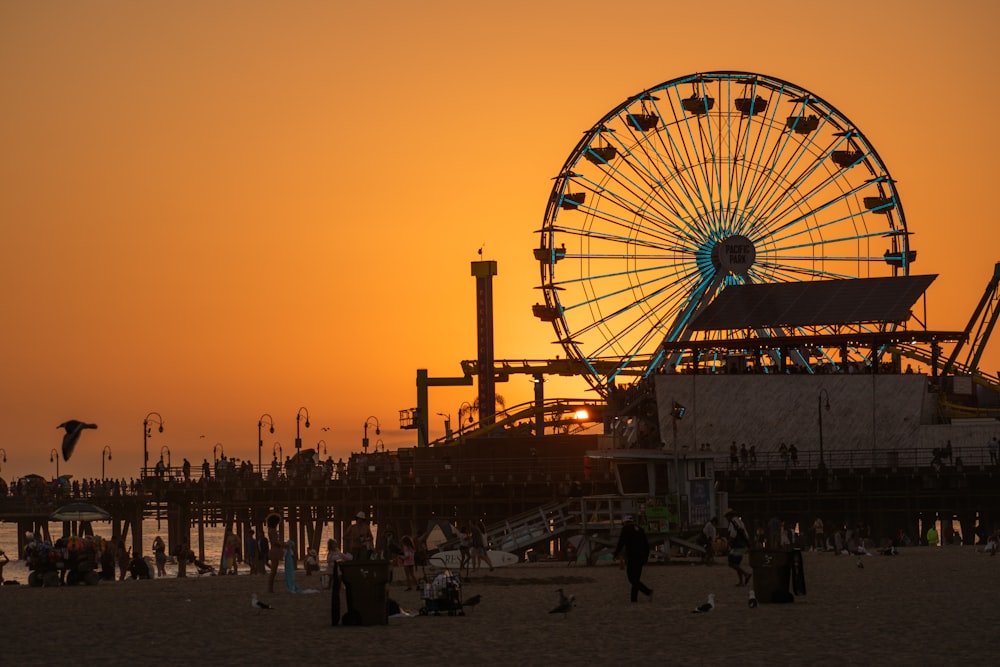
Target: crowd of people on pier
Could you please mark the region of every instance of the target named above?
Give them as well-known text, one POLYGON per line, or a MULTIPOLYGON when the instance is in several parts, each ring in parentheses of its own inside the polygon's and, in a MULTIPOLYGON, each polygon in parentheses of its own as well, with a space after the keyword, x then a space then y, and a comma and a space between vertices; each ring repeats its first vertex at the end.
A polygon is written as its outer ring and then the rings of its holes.
POLYGON ((39 499, 79 497, 102 497, 136 495, 165 484, 219 484, 290 483, 305 484, 328 483, 363 483, 372 478, 403 480, 399 457, 394 452, 357 453, 350 456, 346 462, 343 458, 335 461, 329 456, 322 460, 310 449, 307 454, 288 456, 281 462, 276 455, 266 469, 258 470, 251 461, 222 456, 211 463, 206 457, 200 465, 194 467, 186 457, 180 467, 167 467, 161 459, 144 478, 76 478, 66 475, 50 480, 38 475, 28 475, 6 482, 0 479, 0 497, 39 499))

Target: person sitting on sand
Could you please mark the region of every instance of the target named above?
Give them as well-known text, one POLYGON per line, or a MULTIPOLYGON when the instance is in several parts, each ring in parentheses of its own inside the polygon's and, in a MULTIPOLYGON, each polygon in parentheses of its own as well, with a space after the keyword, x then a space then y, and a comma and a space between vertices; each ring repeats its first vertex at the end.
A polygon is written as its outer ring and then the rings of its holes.
POLYGON ((217 574, 214 568, 196 557, 193 551, 189 550, 188 555, 188 562, 195 565, 200 576, 209 573, 214 575, 217 574))
POLYGON ((310 548, 307 553, 307 556, 304 563, 305 576, 311 576, 312 572, 317 572, 319 568, 317 553, 315 549, 310 548))

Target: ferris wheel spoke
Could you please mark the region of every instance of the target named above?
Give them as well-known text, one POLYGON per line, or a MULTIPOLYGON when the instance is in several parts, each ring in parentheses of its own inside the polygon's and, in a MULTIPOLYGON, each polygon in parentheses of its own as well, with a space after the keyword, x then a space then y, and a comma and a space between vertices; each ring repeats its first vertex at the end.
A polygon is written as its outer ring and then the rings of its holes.
POLYGON ((795 211, 795 217, 790 219, 776 215, 769 219, 766 230, 762 227, 754 230, 755 234, 766 235, 774 242, 792 238, 796 235, 807 234, 818 229, 862 219, 869 212, 848 208, 848 201, 866 189, 868 184, 855 185, 850 191, 840 191, 833 199, 818 199, 818 192, 807 193, 809 198, 800 203, 798 209, 789 208, 788 213, 795 211), (806 224, 810 219, 818 220, 819 214, 840 213, 840 216, 827 219, 821 222, 814 222, 812 228, 806 224), (811 206, 809 201, 816 200, 811 206), (841 213, 846 209, 847 213, 841 213))
POLYGON ((624 152, 625 157, 620 162, 634 174, 631 176, 619 166, 610 167, 603 173, 610 181, 598 182, 591 180, 589 186, 595 194, 605 198, 627 212, 636 214, 641 213, 654 217, 657 221, 679 233, 684 231, 674 220, 687 214, 682 201, 674 197, 656 197, 656 183, 649 170, 642 167, 632 153, 624 152), (671 216, 640 202, 653 201, 664 206, 671 216))
MULTIPOLYGON (((644 140, 635 144, 636 150, 628 149, 629 165, 643 165, 642 170, 647 176, 651 196, 661 193, 677 207, 677 212, 689 216, 693 216, 693 211, 697 211, 699 205, 704 205, 704 201, 696 201, 695 197, 699 192, 696 181, 691 178, 693 173, 691 167, 684 161, 678 162, 676 158, 680 156, 680 151, 667 151, 665 145, 663 151, 658 151, 652 142, 644 140), (672 187, 664 187, 666 183, 672 183, 672 187), (687 205, 683 204, 686 198, 687 205)), ((669 139, 674 140, 671 133, 669 139)))
MULTIPOLYGON (((591 357, 618 356, 633 358, 648 346, 650 340, 658 329, 656 325, 650 326, 649 313, 658 313, 656 321, 661 321, 670 316, 670 312, 664 312, 660 306, 668 301, 661 299, 654 299, 655 293, 639 301, 626 304, 609 313, 592 318, 592 322, 580 328, 577 335, 587 335, 593 332, 613 330, 617 335, 600 337, 589 351, 591 357)), ((662 286, 660 292, 669 289, 669 286, 662 286)))
MULTIPOLYGON (((660 230, 679 235, 687 235, 689 231, 676 222, 682 212, 670 205, 676 202, 670 198, 658 198, 654 200, 652 191, 644 191, 635 187, 637 184, 632 180, 616 180, 612 182, 621 185, 621 189, 610 189, 604 185, 586 180, 588 191, 620 209, 622 213, 617 213, 603 209, 584 205, 579 208, 600 216, 614 224, 619 224, 630 228, 634 226, 634 217, 640 215, 642 220, 656 223, 660 230), (640 203, 644 199, 667 205, 668 212, 660 211, 640 203), (622 214, 631 214, 633 218, 627 218, 622 214)), ((616 171, 616 175, 621 173, 616 171)))
MULTIPOLYGON (((784 161, 777 171, 783 178, 772 178, 766 189, 756 198, 759 203, 760 220, 766 219, 773 213, 774 207, 780 206, 784 198, 790 198, 792 193, 808 180, 828 153, 834 149, 830 146, 819 148, 817 139, 829 120, 825 113, 822 120, 816 117, 816 128, 807 133, 804 140, 796 144, 792 140, 798 120, 785 133, 780 152, 773 156, 773 162, 784 161), (785 148, 792 143, 793 147, 791 155, 785 156, 785 148), (802 164, 804 160, 809 160, 812 155, 812 165, 802 164)), ((804 100, 798 118, 803 119, 807 105, 804 100)))
MULTIPOLYGON (((804 217, 825 209, 831 206, 842 204, 866 189, 881 181, 877 179, 864 181, 860 183, 846 183, 847 188, 841 187, 831 196, 826 192, 830 188, 840 185, 846 175, 840 172, 835 172, 819 180, 807 191, 799 193, 799 189, 790 187, 785 190, 782 197, 776 198, 772 205, 766 212, 767 218, 777 224, 793 211, 800 211, 805 205, 806 213, 796 213, 797 217, 792 219, 789 223, 794 224, 804 217), (804 204, 815 199, 821 200, 818 205, 808 206, 804 204), (779 206, 786 206, 782 212, 777 211, 779 206), (794 194, 799 194, 799 199, 793 199, 794 194)), ((802 176, 801 182, 811 178, 820 167, 821 161, 817 160, 802 176)), ((834 149, 830 149, 831 155, 834 149)))
POLYGON ((762 156, 761 161, 769 166, 754 183, 745 200, 745 207, 753 213, 749 218, 749 225, 741 228, 742 233, 749 235, 754 234, 754 228, 770 216, 772 200, 783 195, 787 196, 797 189, 802 181, 802 175, 797 172, 801 161, 808 152, 809 142, 793 143, 791 139, 791 132, 783 132, 779 140, 775 142, 768 156, 762 156), (785 153, 791 145, 790 154, 785 153))

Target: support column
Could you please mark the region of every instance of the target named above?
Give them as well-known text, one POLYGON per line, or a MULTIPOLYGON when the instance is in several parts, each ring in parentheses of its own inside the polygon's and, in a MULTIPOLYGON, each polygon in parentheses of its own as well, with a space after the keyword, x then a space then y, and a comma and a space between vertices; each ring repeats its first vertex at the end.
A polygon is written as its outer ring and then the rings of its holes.
POLYGON ((497 275, 497 263, 493 261, 477 261, 471 263, 471 275, 476 278, 477 313, 478 400, 480 425, 489 425, 495 423, 496 397, 494 371, 493 309, 492 285, 493 276, 497 275))

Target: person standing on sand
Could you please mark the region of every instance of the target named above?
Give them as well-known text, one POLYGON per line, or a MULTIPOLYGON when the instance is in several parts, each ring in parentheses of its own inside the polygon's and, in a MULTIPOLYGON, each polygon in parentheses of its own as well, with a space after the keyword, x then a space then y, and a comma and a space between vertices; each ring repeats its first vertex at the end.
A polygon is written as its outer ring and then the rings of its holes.
POLYGON ((287 593, 301 593, 302 591, 297 585, 295 577, 297 567, 296 544, 294 540, 290 539, 285 543, 284 556, 284 568, 287 593))
POLYGON ((258 566, 259 562, 257 550, 258 544, 254 534, 253 528, 248 527, 244 539, 244 554, 243 552, 244 561, 249 567, 251 575, 258 572, 258 566))
POLYGON ((813 547, 814 551, 821 551, 825 550, 825 526, 822 518, 817 517, 814 522, 813 526, 814 538, 813 543, 814 541, 813 547))
POLYGON ((234 533, 227 529, 224 535, 222 556, 219 571, 220 575, 236 574, 236 552, 237 548, 236 543, 238 539, 234 533))
POLYGON ((703 527, 702 531, 703 539, 705 547, 705 551, 702 559, 705 564, 714 564, 715 550, 715 544, 717 537, 717 517, 712 517, 703 527))
POLYGON ((738 586, 744 586, 749 583, 753 573, 743 569, 742 564, 743 557, 750 545, 750 539, 742 520, 732 508, 728 508, 724 515, 729 525, 730 549, 727 559, 729 567, 736 571, 738 578, 738 586))
POLYGON ((182 542, 174 549, 174 555, 177 565, 177 578, 186 578, 186 568, 188 560, 187 553, 188 555, 189 550, 187 542, 182 542))
POLYGON ((269 542, 263 530, 262 530, 257 541, 256 553, 257 563, 257 574, 266 574, 269 555, 269 542))
POLYGON ((152 545, 156 565, 157 575, 159 577, 166 576, 165 566, 167 558, 166 553, 166 546, 161 536, 157 536, 154 540, 152 545))
POLYGON ((622 528, 613 557, 616 561, 624 550, 624 564, 628 580, 631 586, 630 595, 630 602, 637 603, 638 593, 641 592, 651 599, 654 591, 642 583, 641 578, 643 568, 648 560, 649 552, 649 544, 648 539, 643 529, 635 524, 633 515, 625 515, 622 528))
POLYGON ((348 551, 351 555, 353 560, 369 560, 371 546, 373 542, 373 538, 367 514, 363 511, 359 511, 356 515, 354 523, 349 526, 345 532, 344 539, 348 551))
POLYGON ((340 549, 338 541, 333 538, 329 538, 327 544, 327 573, 333 575, 334 563, 347 561, 352 559, 351 555, 343 553, 340 549))
POLYGON ((274 594, 274 583, 277 571, 278 563, 282 560, 285 550, 285 546, 281 536, 280 528, 282 521, 280 515, 273 513, 266 518, 267 530, 267 537, 269 545, 268 556, 270 571, 268 577, 268 592, 274 594))
POLYGON ((415 573, 415 565, 416 549, 413 540, 409 535, 405 535, 402 539, 402 548, 403 552, 401 559, 406 580, 407 591, 417 588, 418 582, 415 573))
POLYGON ((3 550, 0 550, 0 556, 3 560, 0 564, 0 584, 4 584, 3 570, 6 564, 9 563, 9 558, 3 550))

